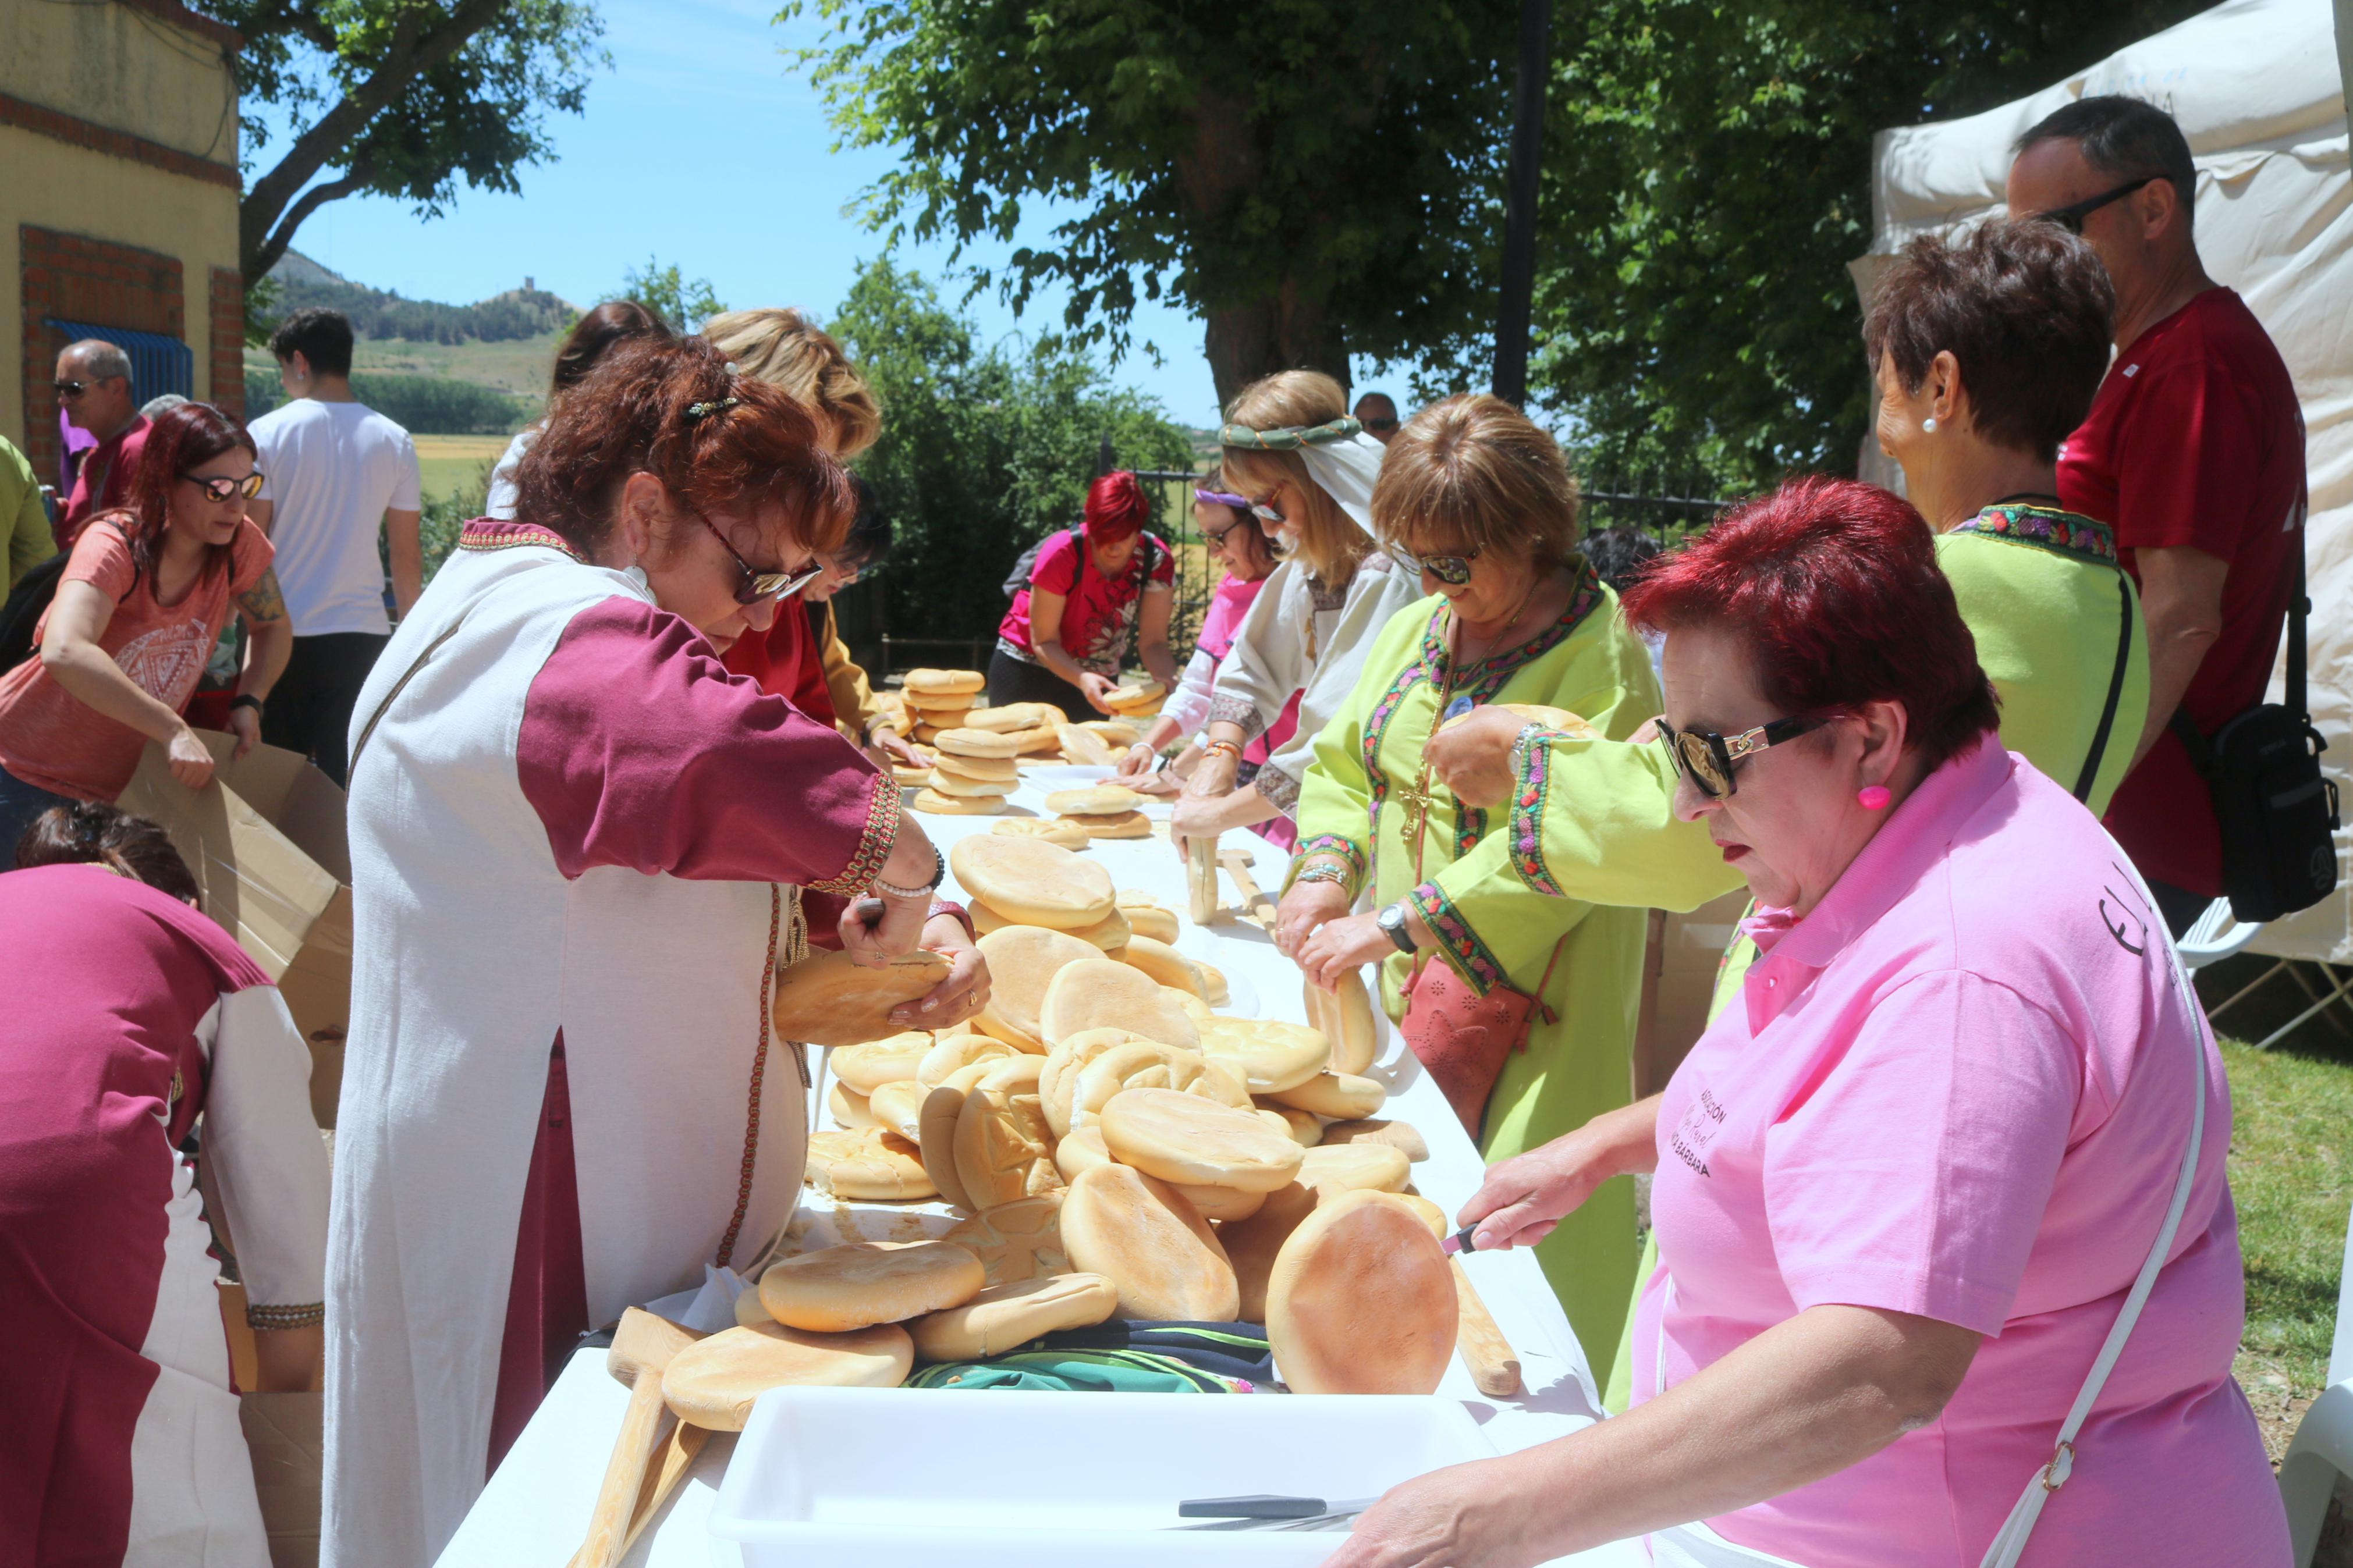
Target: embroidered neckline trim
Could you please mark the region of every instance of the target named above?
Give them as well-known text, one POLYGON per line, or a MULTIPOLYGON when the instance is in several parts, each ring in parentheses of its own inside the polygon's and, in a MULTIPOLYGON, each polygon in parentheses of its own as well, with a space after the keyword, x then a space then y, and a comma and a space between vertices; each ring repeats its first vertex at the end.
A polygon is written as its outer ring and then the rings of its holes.
POLYGON ((2086 560, 2113 567, 2121 564, 2114 531, 2094 519, 2061 509, 2012 503, 1990 506, 1953 529, 1954 533, 1971 533, 2039 548, 2073 559, 2086 560))
POLYGON ((541 525, 510 520, 477 518, 463 524, 457 548, 480 552, 522 547, 543 547, 557 551, 576 563, 587 563, 586 558, 559 534, 541 525))

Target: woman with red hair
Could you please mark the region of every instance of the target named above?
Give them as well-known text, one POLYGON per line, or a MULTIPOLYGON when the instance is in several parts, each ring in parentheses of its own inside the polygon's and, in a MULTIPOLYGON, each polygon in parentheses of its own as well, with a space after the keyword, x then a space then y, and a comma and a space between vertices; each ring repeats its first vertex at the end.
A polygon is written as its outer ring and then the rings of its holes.
POLYGON ((1167 543, 1145 530, 1150 505, 1134 473, 1120 470, 1097 478, 1088 489, 1082 527, 1052 535, 1039 547, 1028 581, 1003 618, 987 677, 991 705, 1037 701, 1055 705, 1075 721, 1113 711, 1107 700, 1127 659, 1134 657, 1164 688, 1173 687, 1178 676, 1167 639, 1174 595, 1174 558, 1167 543))
POLYGON ((1995 700, 1927 531, 1899 499, 1850 480, 1799 480, 1733 513, 1627 593, 1630 620, 1666 634, 1662 740, 1677 768, 1676 815, 1702 825, 1759 904, 1746 926, 1762 954, 1664 1091, 1495 1167, 1461 1215, 1481 1248, 1531 1244, 1614 1175, 1650 1171, 1660 1259, 1639 1309, 1633 1409, 1569 1438, 1408 1482, 1360 1520, 1338 1568, 1535 1563, 1646 1531, 1657 1563, 1908 1568, 1989 1563, 2285 1562, 2288 1537, 2256 1426, 2230 1371, 2243 1317, 2242 1269, 2224 1163, 2231 1112, 2222 1065, 2147 889, 2080 801, 1999 744, 1995 700))
POLYGON ((173 776, 193 788, 210 781, 214 756, 181 715, 233 606, 247 620, 249 652, 227 717, 240 757, 259 740, 261 707, 291 651, 290 627, 271 565, 271 545, 244 513, 261 485, 253 441, 239 424, 208 404, 185 403, 155 418, 132 479, 128 508, 93 518, 81 533, 35 636, 38 655, 0 677, 0 857, 43 810, 74 801, 111 802, 129 783, 147 740, 165 746, 173 776))

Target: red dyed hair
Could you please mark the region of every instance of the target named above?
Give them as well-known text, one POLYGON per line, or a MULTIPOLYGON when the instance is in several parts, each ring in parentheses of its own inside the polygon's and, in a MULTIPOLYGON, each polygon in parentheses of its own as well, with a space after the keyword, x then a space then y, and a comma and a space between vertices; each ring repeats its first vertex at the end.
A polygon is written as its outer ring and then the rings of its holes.
POLYGON ((1757 659, 1759 684, 1768 700, 1787 715, 1838 713, 1873 700, 1897 700, 1908 714, 1907 744, 1934 770, 1998 727, 1997 698, 1976 657, 1974 640, 1936 558, 1932 531, 1910 503, 1884 489, 1849 479, 1807 477, 1738 507, 1679 552, 1661 557, 1621 597, 1630 622, 1653 631, 1714 625, 1745 636, 1757 659))
MULTIPOLYGON (((170 408, 153 419, 128 490, 125 507, 108 517, 126 535, 136 572, 152 579, 168 525, 171 498, 176 482, 193 469, 237 447, 258 458, 255 442, 240 423, 210 404, 190 401, 170 408)), ((233 545, 210 548, 205 568, 227 566, 233 545)))
POLYGON ((1084 508, 1084 531, 1090 540, 1108 543, 1118 543, 1142 531, 1148 519, 1148 502, 1134 472, 1116 470, 1095 479, 1089 487, 1084 508))
POLYGON ((814 414, 798 399, 750 375, 732 374, 725 357, 701 338, 670 339, 647 335, 620 339, 554 405, 540 435, 517 468, 518 519, 553 530, 586 556, 597 554, 605 542, 620 488, 633 472, 649 472, 661 481, 674 503, 700 511, 749 512, 772 504, 783 509, 799 542, 812 552, 830 552, 842 543, 857 504, 847 473, 826 449, 814 414))

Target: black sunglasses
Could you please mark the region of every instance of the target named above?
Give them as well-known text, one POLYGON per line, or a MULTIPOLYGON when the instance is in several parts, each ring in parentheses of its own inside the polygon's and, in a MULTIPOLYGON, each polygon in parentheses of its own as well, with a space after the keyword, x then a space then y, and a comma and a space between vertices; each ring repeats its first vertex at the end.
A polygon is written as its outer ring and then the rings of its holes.
POLYGON ((1394 418, 1367 418, 1360 420, 1361 427, 1368 432, 1377 433, 1396 429, 1400 422, 1394 418))
POLYGON ((2165 174, 2150 174, 2078 202, 2034 215, 2039 220, 2053 224, 2078 237, 2083 234, 2084 221, 2092 213, 2118 201, 2149 184, 2167 178, 2165 174))
POLYGON ((67 399, 79 398, 87 390, 91 384, 75 380, 60 380, 53 383, 53 390, 57 396, 67 399))
POLYGON ((1736 791, 1732 766, 1738 760, 1818 728, 1823 721, 1811 715, 1780 719, 1730 736, 1697 730, 1676 731, 1661 717, 1656 721, 1661 738, 1667 742, 1674 765, 1704 796, 1723 800, 1736 791))
POLYGON ((757 572, 706 516, 698 511, 693 514, 716 538, 739 567, 744 578, 733 593, 738 605, 752 605, 765 599, 782 600, 798 592, 825 570, 821 562, 814 562, 797 572, 757 572))
POLYGON ((258 469, 240 479, 224 477, 201 477, 190 474, 181 476, 184 480, 198 487, 207 499, 215 502, 225 502, 241 493, 246 500, 257 499, 265 482, 265 476, 258 469))

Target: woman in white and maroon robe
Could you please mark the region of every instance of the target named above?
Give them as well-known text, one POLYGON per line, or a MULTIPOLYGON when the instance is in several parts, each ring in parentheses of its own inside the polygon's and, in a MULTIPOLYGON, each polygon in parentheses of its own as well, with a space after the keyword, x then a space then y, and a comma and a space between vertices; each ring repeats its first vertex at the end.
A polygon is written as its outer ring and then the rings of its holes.
POLYGON ((987 974, 962 924, 934 906, 939 856, 900 811, 898 789, 834 731, 721 667, 724 647, 771 623, 778 590, 848 527, 851 492, 800 405, 690 342, 620 344, 558 406, 520 468, 518 519, 472 523, 378 662, 354 711, 350 813, 356 952, 328 1273, 328 1453, 322 1560, 332 1568, 423 1568, 445 1544, 580 1331, 700 1279, 706 1263, 748 1263, 793 1212, 806 1153, 805 1068, 795 1047, 768 1038, 770 974, 805 952, 804 931, 872 889, 881 901, 832 921, 851 951, 871 961, 923 944, 956 953, 950 978, 911 1013, 909 1026, 944 1026, 977 1008, 987 974))
POLYGON ((10 1338, 0 1373, 0 1562, 15 1566, 131 1563, 144 1568, 267 1568, 269 1559, 232 1380, 211 1242, 184 1141, 202 1115, 202 1147, 234 1236, 266 1391, 307 1388, 317 1365, 327 1198, 326 1156, 309 1104, 310 1054, 273 985, 224 930, 189 904, 195 884, 159 828, 105 805, 76 803, 37 820, 26 840, 48 863, 0 874, 0 947, 8 967, 0 1093, 0 1310, 10 1338))

